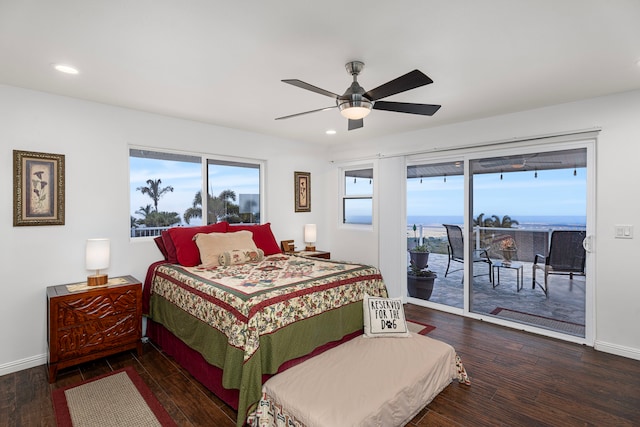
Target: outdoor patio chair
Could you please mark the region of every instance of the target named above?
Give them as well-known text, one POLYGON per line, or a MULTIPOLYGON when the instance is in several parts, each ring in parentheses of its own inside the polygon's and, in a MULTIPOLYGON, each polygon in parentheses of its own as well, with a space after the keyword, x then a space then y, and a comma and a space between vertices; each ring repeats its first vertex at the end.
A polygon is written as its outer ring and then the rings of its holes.
MULTIPOLYGON (((450 271, 451 262, 458 262, 464 264, 464 246, 462 229, 456 225, 443 224, 447 231, 448 243, 448 260, 447 269, 445 273, 445 278, 451 272, 462 270, 462 267, 458 269, 450 271)), ((484 248, 473 250, 473 257, 472 261, 476 263, 480 262, 488 264, 489 283, 493 283, 492 270, 492 262, 488 254, 488 250, 484 248)), ((464 279, 463 275, 462 282, 464 279)))
POLYGON ((546 257, 540 254, 536 254, 534 258, 534 262, 532 267, 533 271, 532 288, 535 289, 536 284, 541 288, 547 297, 549 296, 548 279, 548 275, 568 275, 571 281, 574 275, 585 275, 585 270, 586 252, 583 246, 583 242, 586 236, 586 231, 555 230, 551 235, 549 252, 546 257), (536 280, 536 270, 540 270, 544 272, 544 282, 541 283, 536 280))

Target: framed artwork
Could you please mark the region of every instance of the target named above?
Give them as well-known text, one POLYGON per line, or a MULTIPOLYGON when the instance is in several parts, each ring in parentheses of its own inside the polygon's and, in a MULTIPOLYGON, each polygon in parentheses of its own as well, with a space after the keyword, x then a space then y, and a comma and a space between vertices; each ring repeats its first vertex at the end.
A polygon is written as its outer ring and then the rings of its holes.
POLYGON ((310 179, 310 173, 306 172, 294 172, 294 180, 295 202, 295 212, 310 212, 311 210, 310 179))
POLYGON ((14 178, 14 226, 65 225, 64 208, 65 196, 64 155, 13 150, 14 178))

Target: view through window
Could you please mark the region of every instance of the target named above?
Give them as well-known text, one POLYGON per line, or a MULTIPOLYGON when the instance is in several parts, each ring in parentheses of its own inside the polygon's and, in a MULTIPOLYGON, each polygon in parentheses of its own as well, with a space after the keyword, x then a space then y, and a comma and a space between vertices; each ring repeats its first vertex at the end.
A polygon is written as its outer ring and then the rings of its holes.
POLYGON ((260 219, 260 173, 262 165, 259 161, 233 161, 214 159, 209 156, 200 156, 130 148, 130 219, 131 237, 157 236, 164 230, 173 226, 196 226, 204 224, 203 211, 207 212, 206 223, 225 221, 232 223, 258 223, 260 219), (206 180, 202 178, 203 162, 207 172, 206 180), (203 201, 203 192, 209 196, 203 201))
POLYGON ((373 168, 367 168, 365 169, 352 169, 344 171, 343 190, 343 224, 364 224, 371 225, 373 213, 373 168))
POLYGON ((438 276, 429 292, 420 294, 413 289, 411 261, 408 260, 408 292, 410 296, 453 307, 464 308, 465 263, 470 264, 469 297, 469 311, 578 336, 585 337, 586 278, 584 241, 587 222, 587 148, 575 148, 552 151, 531 151, 520 154, 469 159, 469 177, 464 175, 463 160, 443 163, 418 163, 407 166, 407 246, 410 258, 413 246, 426 245, 429 251, 428 268, 438 276), (557 265, 548 264, 554 234, 570 237, 559 243, 566 257, 557 265), (465 228, 464 181, 469 180, 469 229, 465 228), (462 249, 468 238, 469 255, 462 249), (446 223, 455 227, 444 227, 446 223))

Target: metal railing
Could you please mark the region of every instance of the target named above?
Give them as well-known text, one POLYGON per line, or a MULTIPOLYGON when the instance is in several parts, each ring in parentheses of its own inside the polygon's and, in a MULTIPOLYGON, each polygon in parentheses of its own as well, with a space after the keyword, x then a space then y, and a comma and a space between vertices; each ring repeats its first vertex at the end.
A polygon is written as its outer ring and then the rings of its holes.
MULTIPOLYGON (((586 227, 574 226, 555 226, 551 228, 510 228, 488 227, 473 227, 473 237, 476 249, 488 249, 490 258, 501 259, 502 255, 500 243, 509 237, 513 239, 517 249, 514 260, 533 262, 536 254, 546 255, 548 251, 551 233, 558 229, 584 230, 586 227)), ((417 244, 423 243, 433 236, 446 242, 447 238, 444 227, 416 225, 416 236, 414 236, 413 226, 407 226, 407 248, 409 249, 417 244)))
POLYGON ((168 226, 163 227, 141 227, 137 228, 133 227, 131 229, 131 237, 155 237, 161 235, 162 231, 172 228, 168 226))

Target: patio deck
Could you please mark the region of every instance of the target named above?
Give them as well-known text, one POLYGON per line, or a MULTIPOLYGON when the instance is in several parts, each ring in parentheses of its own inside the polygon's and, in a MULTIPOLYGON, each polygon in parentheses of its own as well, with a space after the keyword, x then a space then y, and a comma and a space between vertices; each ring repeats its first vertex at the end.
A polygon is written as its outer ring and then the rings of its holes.
MULTIPOLYGON (((549 297, 537 286, 532 290, 532 263, 517 261, 523 264, 523 289, 516 291, 516 271, 512 269, 500 269, 500 285, 493 288, 487 273, 488 265, 483 263, 478 263, 474 266, 475 274, 483 274, 473 278, 471 301, 471 311, 484 314, 490 314, 498 308, 504 308, 556 320, 560 322, 566 322, 585 325, 585 276, 575 276, 571 281, 568 276, 549 276, 549 297)), ((463 298, 462 271, 451 272, 445 279, 445 273, 447 265, 447 255, 431 253, 429 257, 429 269, 437 274, 432 295, 429 301, 463 309, 463 298)), ((462 263, 452 263, 452 269, 457 269, 461 267, 462 263)), ((500 259, 491 259, 496 263, 500 259)))

